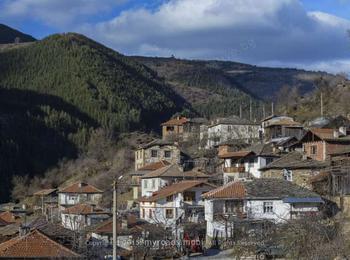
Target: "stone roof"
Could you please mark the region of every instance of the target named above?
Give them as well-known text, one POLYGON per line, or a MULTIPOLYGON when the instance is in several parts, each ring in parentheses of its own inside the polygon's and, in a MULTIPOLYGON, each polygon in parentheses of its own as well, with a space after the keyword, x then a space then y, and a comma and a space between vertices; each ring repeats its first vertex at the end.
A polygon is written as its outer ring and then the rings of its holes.
POLYGON ((73 206, 65 209, 65 210, 62 211, 63 214, 68 214, 81 215, 85 215, 104 214, 108 214, 110 213, 103 211, 105 210, 100 209, 88 204, 77 204, 73 206))
POLYGON ((91 185, 83 182, 77 182, 65 188, 59 190, 59 193, 102 193, 104 192, 91 185))
POLYGON ((67 239, 73 239, 75 235, 74 231, 73 231, 69 229, 65 228, 61 225, 47 221, 45 217, 38 217, 32 221, 32 222, 27 226, 32 229, 37 229, 46 235, 52 238, 61 238, 63 237, 67 239))
POLYGON ((259 179, 254 179, 249 181, 241 182, 231 182, 223 186, 216 189, 212 190, 207 193, 203 194, 203 197, 209 199, 217 198, 246 199, 281 199, 289 197, 304 198, 317 198, 321 196, 307 189, 285 180, 280 179, 268 178, 261 178, 259 179))
POLYGON ((139 199, 140 201, 145 202, 155 202, 160 199, 168 197, 168 196, 183 192, 184 191, 200 185, 205 185, 213 188, 217 187, 215 185, 207 183, 206 181, 190 180, 185 180, 187 181, 183 181, 176 183, 175 183, 169 186, 166 186, 159 190, 155 192, 153 192, 152 196, 148 197, 143 197, 139 199))
POLYGON ((44 190, 40 190, 34 193, 33 195, 36 196, 46 196, 51 194, 57 191, 57 189, 42 189, 44 190))
POLYGON ((139 148, 144 149, 145 149, 155 146, 164 146, 168 145, 175 146, 179 146, 173 142, 172 142, 168 140, 158 139, 156 139, 146 144, 140 145, 139 148))
POLYGON ((0 244, 0 258, 33 258, 35 259, 40 258, 58 258, 62 259, 73 258, 81 258, 80 255, 67 248, 51 239, 47 236, 37 230, 34 230, 23 236, 19 236, 0 244))
POLYGON ((161 177, 180 178, 194 178, 192 179, 199 178, 209 178, 209 176, 199 171, 186 171, 180 170, 180 167, 176 164, 171 164, 171 165, 163 167, 157 170, 148 173, 142 176, 141 178, 157 178, 161 177))
POLYGON ((233 115, 233 116, 225 118, 217 118, 213 123, 211 126, 220 125, 218 124, 233 125, 259 125, 259 124, 237 116, 233 115))
POLYGON ((327 167, 329 163, 327 162, 322 162, 318 161, 308 158, 304 159, 302 153, 297 151, 293 151, 272 162, 259 170, 263 171, 271 169, 321 169, 327 167))

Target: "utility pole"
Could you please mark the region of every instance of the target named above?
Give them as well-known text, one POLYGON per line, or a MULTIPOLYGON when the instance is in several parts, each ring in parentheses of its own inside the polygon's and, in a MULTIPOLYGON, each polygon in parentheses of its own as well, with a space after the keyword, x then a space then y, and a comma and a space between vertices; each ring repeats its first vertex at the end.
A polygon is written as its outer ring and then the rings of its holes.
POLYGON ((240 103, 239 112, 239 117, 242 118, 242 105, 240 103))
POLYGON ((113 181, 113 260, 116 260, 117 258, 117 190, 118 180, 120 180, 123 178, 123 174, 113 181))
POLYGON ((266 118, 265 105, 264 103, 263 105, 263 119, 265 119, 266 118))
POLYGON ((320 101, 321 105, 320 103, 321 107, 321 116, 322 118, 324 114, 323 107, 323 94, 321 91, 320 97, 320 101))
POLYGON ((115 179, 113 182, 113 260, 116 260, 117 258, 117 182, 115 179))
POLYGON ((251 122, 252 120, 252 99, 250 99, 250 105, 249 116, 251 122))
POLYGON ((272 102, 271 105, 271 111, 273 117, 274 114, 274 102, 272 102))

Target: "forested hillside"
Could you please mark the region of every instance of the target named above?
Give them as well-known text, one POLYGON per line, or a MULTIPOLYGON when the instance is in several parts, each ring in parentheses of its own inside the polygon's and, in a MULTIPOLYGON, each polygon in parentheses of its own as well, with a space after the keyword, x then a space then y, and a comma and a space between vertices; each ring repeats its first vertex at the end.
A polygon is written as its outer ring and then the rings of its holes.
POLYGON ((185 60, 170 58, 144 57, 131 57, 156 71, 159 75, 169 82, 190 102, 195 106, 202 108, 206 105, 218 110, 226 108, 219 108, 224 104, 226 107, 228 101, 246 103, 248 95, 255 97, 257 99, 268 101, 275 100, 278 93, 285 86, 291 87, 298 87, 301 95, 313 91, 315 86, 314 81, 320 77, 331 79, 335 76, 321 72, 314 72, 295 69, 273 68, 253 66, 248 64, 239 63, 230 61, 215 61, 185 60), (215 94, 219 99, 231 97, 235 98, 221 103, 219 101, 215 102, 215 94))
POLYGON ((1 172, 0 197, 4 201, 7 197, 12 176, 29 174, 31 176, 41 174, 64 158, 74 158, 86 147, 91 130, 99 127, 104 128, 111 136, 115 136, 119 133, 137 129, 149 131, 158 128, 160 122, 187 107, 186 102, 171 89, 164 85, 151 70, 81 35, 76 34, 52 35, 44 40, 23 47, 0 52, 0 168, 1 172))
POLYGON ((9 44, 17 42, 17 43, 22 42, 32 42, 36 40, 35 38, 29 35, 23 33, 19 31, 7 26, 3 24, 0 24, 0 44, 9 44))

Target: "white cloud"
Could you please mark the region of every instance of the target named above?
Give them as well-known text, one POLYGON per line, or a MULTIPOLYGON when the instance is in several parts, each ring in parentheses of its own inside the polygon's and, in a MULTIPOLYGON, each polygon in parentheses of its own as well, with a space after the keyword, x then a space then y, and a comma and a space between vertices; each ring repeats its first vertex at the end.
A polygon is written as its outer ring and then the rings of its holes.
POLYGON ((110 10, 112 7, 126 0, 1 0, 0 7, 0 17, 6 18, 31 19, 42 21, 47 25, 64 28, 66 28, 83 17, 86 17, 110 10))
MULTIPOLYGON (((98 23, 92 22, 97 15, 100 21, 103 16, 117 5, 128 0, 0 0, 0 18, 13 18, 42 21, 47 25, 63 30, 81 32, 123 53, 136 55, 168 56, 173 55, 184 58, 217 59, 232 60, 256 64, 267 64, 296 65, 308 68, 318 69, 323 68, 332 72, 350 70, 348 65, 350 60, 350 39, 346 31, 350 28, 350 21, 324 12, 307 12, 302 4, 301 0, 168 0, 160 4, 158 8, 132 8, 124 11, 112 19, 98 23)), ((348 0, 338 0, 345 4, 348 0)))
POLYGON ((169 56, 173 54, 178 57, 191 58, 222 59, 229 59, 258 64, 278 62, 288 64, 317 64, 350 59, 350 42, 347 36, 347 30, 350 26, 350 21, 328 14, 320 12, 307 13, 299 0, 170 0, 153 11, 141 8, 125 11, 113 19, 95 25, 86 24, 78 29, 83 32, 124 53, 142 55, 161 55, 169 56))

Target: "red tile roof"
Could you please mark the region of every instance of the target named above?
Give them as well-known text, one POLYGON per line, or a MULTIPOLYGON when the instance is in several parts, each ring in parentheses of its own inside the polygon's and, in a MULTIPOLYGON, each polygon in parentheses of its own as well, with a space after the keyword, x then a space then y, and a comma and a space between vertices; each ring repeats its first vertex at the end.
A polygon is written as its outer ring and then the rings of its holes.
POLYGON ((110 220, 105 221, 98 226, 93 232, 99 234, 103 233, 104 234, 112 234, 113 232, 113 222, 110 218, 110 220))
POLYGON ((189 180, 185 181, 182 181, 163 188, 158 191, 153 193, 152 196, 148 197, 144 197, 140 198, 140 201, 145 202, 154 202, 162 198, 168 197, 168 196, 176 194, 197 186, 202 185, 206 185, 212 187, 210 188, 215 188, 216 186, 205 181, 189 180))
POLYGON ((23 236, 19 236, 0 244, 0 257, 3 258, 61 258, 80 258, 81 256, 60 244, 54 241, 39 231, 38 230, 34 230, 29 233, 23 236))
POLYGON ((142 167, 137 170, 142 171, 153 171, 164 167, 170 165, 170 162, 169 162, 165 160, 161 160, 161 161, 149 164, 142 167))
POLYGON ((14 223, 18 222, 17 220, 21 218, 17 217, 12 213, 8 211, 6 211, 1 213, 0 214, 0 220, 1 220, 10 224, 10 223, 14 223))
POLYGON ((236 151, 234 152, 228 152, 220 154, 219 153, 219 158, 242 158, 247 156, 251 154, 255 154, 254 152, 250 151, 236 151))
POLYGON ((174 118, 167 121, 161 124, 163 126, 171 126, 182 125, 189 121, 190 120, 185 117, 180 117, 182 118, 174 118))
POLYGON ((78 182, 60 190, 59 192, 62 193, 102 193, 104 192, 91 185, 83 182, 78 182))
POLYGON ((246 194, 246 190, 244 185, 240 182, 230 182, 225 185, 212 190, 202 195, 203 197, 208 199, 213 198, 244 198, 246 194))
POLYGON ((67 214, 82 215, 102 214, 109 214, 101 209, 93 207, 95 206, 87 204, 77 204, 62 211, 63 214, 67 214))

